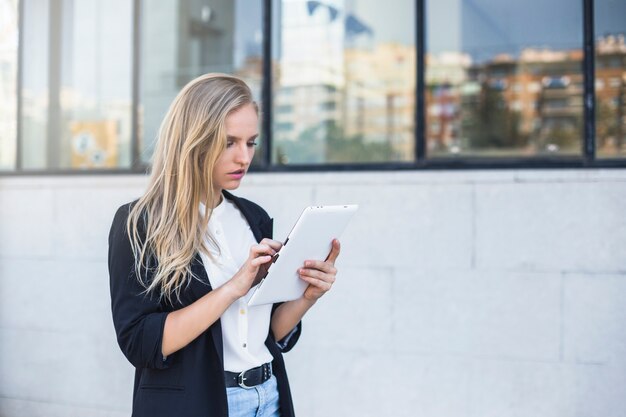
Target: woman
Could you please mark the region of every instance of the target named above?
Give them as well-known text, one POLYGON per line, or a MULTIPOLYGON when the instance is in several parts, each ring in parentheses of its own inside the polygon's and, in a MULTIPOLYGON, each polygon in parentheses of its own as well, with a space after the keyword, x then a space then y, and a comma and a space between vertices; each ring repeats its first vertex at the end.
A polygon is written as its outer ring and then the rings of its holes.
POLYGON ((273 256, 282 245, 272 239, 272 220, 261 207, 245 199, 236 197, 228 192, 237 188, 251 163, 258 134, 258 110, 248 87, 238 78, 222 74, 207 74, 192 81, 182 89, 172 104, 161 126, 148 189, 140 199, 119 208, 113 221, 109 238, 109 266, 113 319, 120 348, 136 369, 133 398, 133 416, 159 417, 214 416, 293 416, 294 412, 282 354, 292 348, 300 334, 302 317, 333 284, 336 273, 334 263, 339 253, 339 243, 335 238, 328 259, 307 261, 298 272, 309 285, 300 299, 274 305, 247 307, 245 296, 267 270, 273 256))

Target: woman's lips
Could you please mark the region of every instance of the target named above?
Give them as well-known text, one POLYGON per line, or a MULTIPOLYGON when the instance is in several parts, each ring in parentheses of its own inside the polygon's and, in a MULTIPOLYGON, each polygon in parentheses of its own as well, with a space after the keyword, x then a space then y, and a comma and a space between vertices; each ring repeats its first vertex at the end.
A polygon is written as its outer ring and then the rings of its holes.
POLYGON ((245 171, 243 170, 240 170, 232 172, 226 174, 233 179, 239 179, 243 177, 245 173, 245 171))

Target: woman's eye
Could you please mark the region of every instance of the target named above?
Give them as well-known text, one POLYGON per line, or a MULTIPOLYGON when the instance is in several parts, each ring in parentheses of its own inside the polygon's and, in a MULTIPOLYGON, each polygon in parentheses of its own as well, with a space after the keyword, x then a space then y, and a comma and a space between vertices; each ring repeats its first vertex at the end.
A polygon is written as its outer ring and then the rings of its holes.
POLYGON ((257 146, 257 142, 249 142, 247 143, 248 147, 250 147, 251 148, 257 146))
POLYGON ((226 145, 227 148, 232 146, 234 143, 235 142, 228 141, 226 145))

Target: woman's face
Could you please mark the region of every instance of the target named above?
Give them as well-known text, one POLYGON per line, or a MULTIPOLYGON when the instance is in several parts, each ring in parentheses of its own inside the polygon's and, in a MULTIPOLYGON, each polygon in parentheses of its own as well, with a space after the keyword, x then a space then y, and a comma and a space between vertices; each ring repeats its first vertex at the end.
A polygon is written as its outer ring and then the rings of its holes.
POLYGON ((256 142, 258 135, 258 116, 254 104, 247 104, 228 115, 225 121, 225 125, 227 136, 227 143, 226 148, 220 156, 215 165, 213 171, 213 185, 218 192, 224 189, 231 190, 238 188, 243 177, 247 171, 254 155, 256 142))

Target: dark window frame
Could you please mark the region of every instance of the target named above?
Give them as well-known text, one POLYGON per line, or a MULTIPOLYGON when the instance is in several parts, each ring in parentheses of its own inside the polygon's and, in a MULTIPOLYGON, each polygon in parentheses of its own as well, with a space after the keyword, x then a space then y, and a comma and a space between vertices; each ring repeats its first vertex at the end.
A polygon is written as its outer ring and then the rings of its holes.
MULTIPOLYGON (((315 172, 425 170, 512 169, 626 168, 626 158, 596 158, 596 122, 594 18, 594 0, 582 0, 583 14, 582 28, 583 32, 583 83, 584 121, 581 156, 490 157, 468 156, 428 158, 426 145, 425 104, 425 83, 424 76, 426 48, 425 36, 426 0, 415 0, 416 87, 415 92, 415 160, 410 162, 358 163, 339 163, 278 165, 271 162, 272 149, 272 121, 273 117, 272 98, 272 30, 273 0, 263 0, 262 28, 263 32, 262 99, 262 131, 263 139, 259 159, 250 169, 254 172, 315 172)), ((72 169, 59 169, 23 170, 21 163, 22 144, 19 119, 22 113, 21 85, 22 81, 23 34, 21 30, 24 10, 23 1, 19 1, 19 37, 17 86, 18 120, 15 169, 10 171, 0 171, 0 176, 63 175, 110 175, 145 174, 149 167, 140 161, 138 132, 139 120, 139 99, 141 36, 141 0, 133 0, 132 59, 132 164, 130 168, 76 170, 72 169)))

